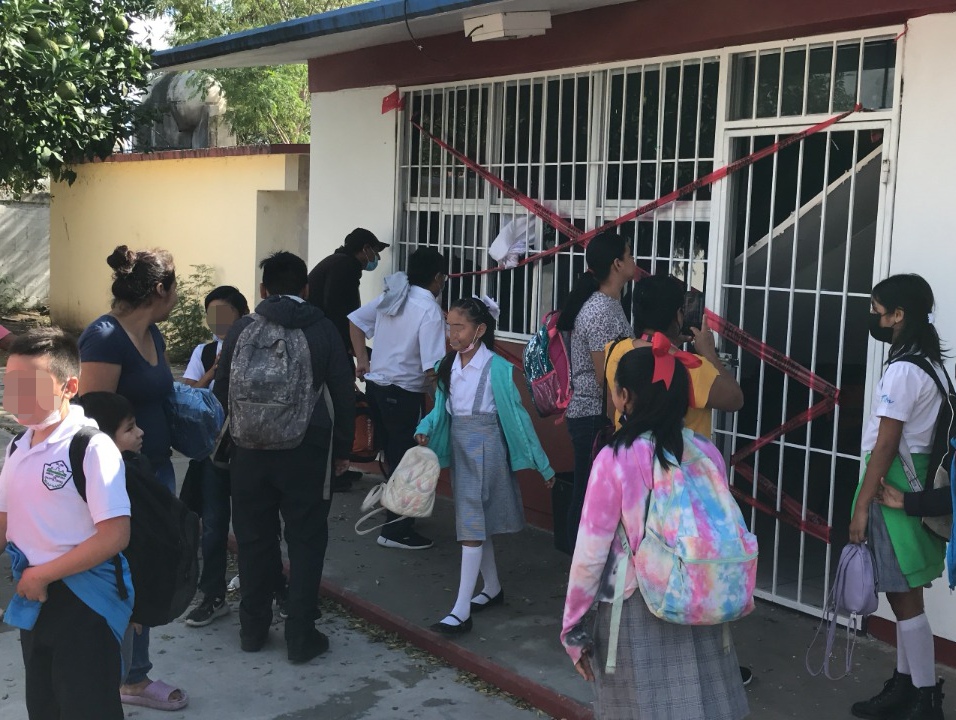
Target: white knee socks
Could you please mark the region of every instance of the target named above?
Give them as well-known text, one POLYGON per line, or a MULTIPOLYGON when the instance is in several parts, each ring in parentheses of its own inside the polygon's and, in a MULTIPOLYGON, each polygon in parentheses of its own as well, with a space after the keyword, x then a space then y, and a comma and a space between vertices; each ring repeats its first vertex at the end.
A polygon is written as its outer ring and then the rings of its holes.
POLYGON ((484 595, 479 594, 472 598, 472 602, 478 604, 485 604, 492 598, 496 597, 501 590, 501 587, 497 572, 496 563, 493 544, 490 538, 483 543, 480 570, 481 577, 483 581, 483 591, 484 595))
POLYGON ((459 591, 456 603, 450 614, 442 622, 448 625, 459 625, 458 620, 464 622, 470 617, 471 607, 471 600, 477 581, 482 560, 482 546, 472 547, 462 545, 462 559, 459 591), (454 614, 458 619, 451 617, 454 614))
POLYGON ((898 621, 896 625, 897 659, 897 672, 908 675, 911 673, 909 664, 906 653, 900 622, 898 621))
POLYGON ((935 656, 933 635, 927 617, 925 613, 907 620, 898 621, 897 626, 905 652, 905 658, 910 669, 914 686, 918 688, 925 687, 933 687, 935 683, 935 656))

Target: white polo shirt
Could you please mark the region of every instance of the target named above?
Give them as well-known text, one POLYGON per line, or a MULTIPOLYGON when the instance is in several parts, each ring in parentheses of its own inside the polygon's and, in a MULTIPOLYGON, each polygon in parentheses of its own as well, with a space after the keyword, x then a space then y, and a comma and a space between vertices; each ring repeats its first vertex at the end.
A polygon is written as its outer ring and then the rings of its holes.
POLYGON ((424 373, 432 368, 444 357, 446 350, 445 319, 434 294, 418 286, 410 286, 403 308, 394 316, 377 313, 383 294, 347 316, 369 338, 375 337, 375 344, 371 359, 371 367, 366 379, 383 386, 395 385, 411 392, 425 392, 430 385, 424 373))
MULTIPOLYGON (((936 423, 943 398, 933 380, 922 370, 912 363, 900 361, 891 363, 886 369, 874 392, 871 412, 862 436, 861 446, 863 453, 871 452, 876 444, 881 418, 889 418, 903 422, 903 437, 911 453, 923 453, 932 451, 936 423)), ((947 380, 942 369, 932 364, 945 388, 947 380)))
POLYGON ((116 517, 130 515, 130 502, 126 491, 125 468, 120 452, 110 438, 103 433, 90 440, 83 465, 88 503, 83 500, 73 483, 69 455, 70 442, 78 427, 97 424, 85 416, 81 407, 71 406, 69 414, 45 441, 31 448, 33 433, 30 429, 17 443, 16 452, 11 455, 8 445, 4 466, 0 472, 0 512, 7 512, 7 540, 16 544, 32 565, 39 565, 58 558, 95 534, 95 524, 116 517))

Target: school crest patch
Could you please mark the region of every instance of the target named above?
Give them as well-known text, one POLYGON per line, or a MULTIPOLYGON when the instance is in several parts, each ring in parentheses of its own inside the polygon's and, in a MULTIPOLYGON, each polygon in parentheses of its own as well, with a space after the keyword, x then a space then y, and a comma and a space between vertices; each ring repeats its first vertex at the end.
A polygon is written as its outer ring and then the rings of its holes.
POLYGON ((44 464, 42 479, 43 484, 50 490, 59 490, 69 482, 72 477, 72 472, 68 465, 62 461, 56 461, 56 462, 44 464))

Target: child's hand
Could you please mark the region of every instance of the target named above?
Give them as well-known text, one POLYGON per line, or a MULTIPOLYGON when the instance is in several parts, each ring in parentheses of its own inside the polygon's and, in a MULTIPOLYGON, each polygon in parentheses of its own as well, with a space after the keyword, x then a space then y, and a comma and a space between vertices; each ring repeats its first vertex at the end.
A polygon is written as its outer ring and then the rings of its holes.
POLYGON ((556 479, 553 475, 550 479, 545 479, 544 482, 547 488, 551 489, 554 486, 556 479))
POLYGON ((902 492, 895 488, 886 484, 885 479, 881 478, 881 489, 875 499, 881 504, 887 507, 898 509, 904 509, 904 497, 902 492))
POLYGON ((143 625, 138 623, 131 623, 132 628, 133 628, 136 635, 142 635, 143 629, 143 625))
POLYGON ((581 655, 579 661, 575 664, 575 668, 582 678, 589 682, 594 682, 594 675, 591 667, 588 653, 586 652, 581 655))
POLYGON ((50 581, 43 576, 42 570, 38 567, 29 567, 24 570, 16 590, 17 594, 26 599, 40 602, 44 602, 48 599, 47 588, 50 581))
POLYGON ((421 446, 427 446, 429 441, 429 436, 422 434, 415 434, 414 438, 417 444, 421 446))
POLYGON ((350 466, 350 460, 347 458, 343 459, 336 459, 334 462, 334 473, 336 477, 340 476, 349 470, 350 466))

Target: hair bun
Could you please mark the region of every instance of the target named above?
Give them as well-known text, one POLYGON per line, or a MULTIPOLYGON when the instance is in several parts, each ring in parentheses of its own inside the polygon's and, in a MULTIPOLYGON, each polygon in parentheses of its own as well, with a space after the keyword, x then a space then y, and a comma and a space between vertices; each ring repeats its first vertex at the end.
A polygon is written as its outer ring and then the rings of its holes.
POLYGON ((116 246, 113 252, 107 259, 107 264, 118 274, 122 275, 132 272, 135 262, 135 253, 129 249, 127 245, 116 246))

